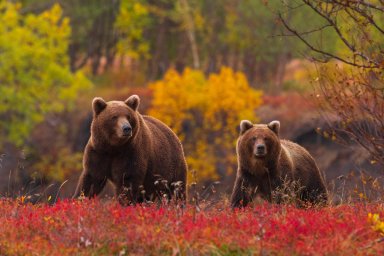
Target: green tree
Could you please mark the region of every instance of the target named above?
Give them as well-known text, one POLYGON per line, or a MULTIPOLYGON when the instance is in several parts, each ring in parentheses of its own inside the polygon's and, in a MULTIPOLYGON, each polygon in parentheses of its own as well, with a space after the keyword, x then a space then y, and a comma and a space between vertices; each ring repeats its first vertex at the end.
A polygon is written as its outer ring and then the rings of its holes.
POLYGON ((146 28, 150 25, 151 19, 149 15, 149 11, 148 6, 144 1, 140 1, 122 0, 120 10, 115 25, 116 29, 119 31, 120 39, 117 45, 117 49, 119 54, 125 54, 134 59, 147 58, 149 53, 149 43, 146 39, 144 33, 146 28))
MULTIPOLYGON (((118 49, 124 49, 128 54, 141 62, 141 67, 148 68, 150 78, 157 78, 162 76, 169 67, 174 67, 179 71, 190 66, 201 69, 207 73, 218 72, 222 66, 227 66, 236 71, 244 72, 251 84, 264 84, 273 85, 272 89, 279 91, 282 85, 286 64, 293 58, 302 58, 307 52, 305 45, 294 37, 285 37, 285 28, 277 19, 278 11, 285 7, 280 0, 271 0, 267 1, 253 0, 244 1, 236 0, 217 0, 213 1, 193 0, 166 0, 158 1, 142 0, 138 1, 124 0, 121 4, 116 26, 119 33, 118 49)), ((320 24, 321 20, 311 8, 305 8, 300 12, 287 12, 283 14, 291 22, 304 30, 309 30, 312 26, 320 24), (310 24, 307 20, 311 20, 310 24)), ((315 34, 307 36, 314 42, 321 36, 326 39, 324 44, 334 47, 335 35, 328 31, 320 35, 315 34)))
POLYGON ((37 14, 49 9, 55 4, 58 4, 62 7, 64 16, 70 17, 70 24, 72 32, 70 37, 70 41, 68 49, 68 53, 70 58, 70 64, 72 71, 80 69, 88 63, 91 63, 92 73, 96 75, 101 65, 102 58, 107 59, 102 68, 107 68, 112 64, 116 51, 117 34, 114 28, 114 24, 117 13, 119 12, 120 0, 107 1, 103 0, 49 0, 15 0, 23 3, 22 13, 32 13, 37 14))
POLYGON ((6 141, 16 145, 20 145, 25 142, 35 125, 43 121, 48 114, 57 113, 71 108, 80 91, 89 87, 90 83, 82 72, 72 73, 69 66, 69 58, 67 54, 69 38, 71 34, 71 29, 69 25, 69 19, 63 17, 62 10, 59 5, 55 5, 50 9, 37 15, 33 14, 22 15, 20 11, 21 5, 2 0, 0 4, 0 96, 0 137, 2 142, 6 141))

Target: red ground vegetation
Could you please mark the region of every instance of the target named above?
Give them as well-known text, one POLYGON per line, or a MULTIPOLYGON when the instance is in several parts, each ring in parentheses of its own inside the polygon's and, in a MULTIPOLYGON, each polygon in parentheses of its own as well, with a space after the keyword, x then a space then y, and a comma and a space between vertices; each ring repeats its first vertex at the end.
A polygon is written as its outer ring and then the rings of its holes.
POLYGON ((114 201, 103 202, 98 200, 72 201, 61 201, 51 206, 44 204, 22 204, 17 201, 2 199, 0 203, 0 255, 86 255, 101 254, 114 255, 137 254, 155 255, 164 254, 169 255, 186 254, 190 255, 207 254, 227 255, 232 254, 257 254, 262 253, 284 255, 368 255, 383 255, 384 249, 380 232, 374 230, 367 217, 370 212, 384 215, 384 209, 382 204, 358 205, 347 205, 315 209, 299 209, 292 206, 264 204, 234 211, 227 208, 215 207, 197 212, 195 207, 189 205, 184 209, 173 206, 148 206, 122 207, 114 201))

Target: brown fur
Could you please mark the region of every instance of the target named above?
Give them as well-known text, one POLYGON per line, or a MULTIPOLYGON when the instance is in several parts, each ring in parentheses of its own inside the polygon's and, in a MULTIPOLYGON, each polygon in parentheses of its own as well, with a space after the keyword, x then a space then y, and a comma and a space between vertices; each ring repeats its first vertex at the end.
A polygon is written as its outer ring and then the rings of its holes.
POLYGON ((78 197, 82 193, 88 197, 92 197, 100 193, 109 179, 114 184, 119 201, 124 204, 140 202, 146 199, 152 200, 158 197, 161 193, 166 192, 170 196, 177 192, 178 198, 185 199, 186 187, 186 177, 187 167, 180 141, 170 128, 155 118, 141 115, 137 110, 139 103, 139 96, 133 95, 125 101, 114 101, 106 102, 100 98, 94 98, 93 103, 93 119, 91 127, 91 136, 85 149, 83 160, 83 170, 74 197, 78 197), (125 137, 123 131, 124 125, 133 128, 125 137))
POLYGON ((238 170, 231 198, 231 203, 232 207, 237 207, 246 206, 256 194, 269 201, 272 201, 272 192, 282 187, 284 180, 297 181, 303 189, 298 191, 299 195, 297 195, 302 201, 314 203, 323 203, 327 200, 327 196, 323 178, 314 160, 307 150, 299 145, 287 140, 280 140, 279 135, 280 122, 274 121, 267 125, 259 124, 254 125, 249 121, 243 120, 240 126, 240 134, 237 143, 238 170), (264 147, 265 151, 261 149, 262 153, 258 153, 258 147, 264 147))

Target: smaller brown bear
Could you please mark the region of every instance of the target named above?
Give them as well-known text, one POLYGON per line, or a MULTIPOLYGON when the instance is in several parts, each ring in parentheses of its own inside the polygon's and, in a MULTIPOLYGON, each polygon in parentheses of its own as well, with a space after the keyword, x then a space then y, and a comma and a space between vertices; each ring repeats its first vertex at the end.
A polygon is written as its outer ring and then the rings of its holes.
POLYGON ((279 135, 280 125, 280 121, 273 121, 268 124, 253 124, 247 120, 243 120, 240 124, 240 134, 237 143, 238 170, 231 198, 231 207, 245 207, 256 194, 269 201, 281 202, 280 198, 273 200, 273 194, 277 191, 283 189, 284 184, 293 184, 296 182, 299 186, 295 192, 297 197, 302 201, 318 204, 324 204, 327 200, 327 193, 323 178, 314 160, 307 150, 297 144, 287 140, 280 140, 279 135))
POLYGON ((92 103, 93 111, 93 120, 91 126, 91 135, 85 150, 83 158, 83 170, 74 197, 75 198, 83 194, 88 197, 92 197, 100 193, 109 179, 115 187, 120 203, 129 204, 143 201, 147 199, 152 200, 166 194, 169 196, 176 195, 178 199, 186 200, 186 177, 187 167, 181 143, 173 131, 162 122, 152 117, 142 115, 137 111, 140 101, 138 95, 133 95, 124 101, 112 101, 106 102, 101 98, 94 98, 92 103))

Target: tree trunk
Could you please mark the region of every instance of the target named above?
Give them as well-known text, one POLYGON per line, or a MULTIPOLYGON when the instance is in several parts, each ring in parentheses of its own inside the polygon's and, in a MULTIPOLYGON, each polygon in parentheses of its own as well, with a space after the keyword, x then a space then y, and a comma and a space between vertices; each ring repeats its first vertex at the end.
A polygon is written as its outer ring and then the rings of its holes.
POLYGON ((180 3, 183 9, 182 16, 183 14, 185 25, 186 23, 186 30, 188 38, 190 42, 191 50, 193 61, 193 66, 196 70, 200 68, 200 63, 198 51, 195 34, 195 29, 193 20, 190 12, 190 8, 187 0, 180 0, 180 3))
POLYGON ((285 52, 279 56, 276 67, 276 71, 274 81, 274 85, 273 92, 276 93, 282 90, 282 86, 285 74, 286 66, 288 62, 289 58, 289 54, 285 52))

